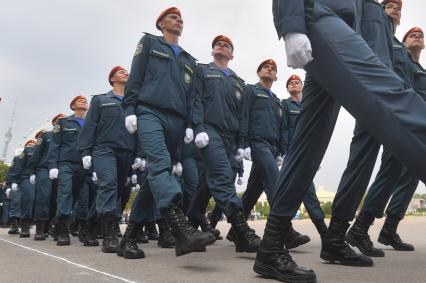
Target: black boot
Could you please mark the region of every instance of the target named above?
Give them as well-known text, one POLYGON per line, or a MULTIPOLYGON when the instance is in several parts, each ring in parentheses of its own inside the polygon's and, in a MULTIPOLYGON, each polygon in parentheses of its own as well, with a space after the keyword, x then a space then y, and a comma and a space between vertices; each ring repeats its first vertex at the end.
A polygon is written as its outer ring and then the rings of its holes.
POLYGON ((79 219, 78 221, 79 223, 78 228, 79 226, 78 233, 78 238, 81 243, 84 243, 85 236, 86 220, 84 219, 79 219))
POLYGON ((69 224, 69 218, 65 216, 62 216, 58 218, 56 226, 57 226, 58 237, 56 245, 59 246, 71 245, 70 244, 70 236, 68 228, 69 224))
POLYGON ((390 214, 388 214, 385 221, 384 225, 381 230, 379 236, 378 241, 383 244, 392 246, 395 250, 402 251, 414 251, 415 249, 413 245, 406 243, 404 243, 396 231, 399 223, 401 220, 400 218, 390 214))
POLYGON ((137 234, 137 243, 146 244, 144 243, 149 243, 149 240, 143 228, 144 228, 144 224, 143 222, 140 226, 140 227, 137 234))
POLYGON ((287 235, 285 239, 285 245, 287 249, 292 249, 304 244, 308 243, 311 240, 309 236, 300 234, 300 233, 295 230, 294 229, 292 225, 290 225, 290 227, 287 233, 287 235))
POLYGON ((34 237, 34 240, 37 241, 45 240, 46 239, 45 234, 45 230, 46 222, 44 221, 38 220, 40 221, 36 221, 36 233, 34 237))
POLYGON ((120 226, 119 220, 116 220, 115 225, 116 236, 119 238, 121 238, 123 236, 121 231, 120 226))
POLYGON ((220 240, 224 239, 220 236, 220 232, 218 229, 214 229, 210 224, 205 216, 203 216, 202 221, 200 224, 200 227, 203 232, 207 232, 211 233, 215 236, 216 240, 220 240))
POLYGON ((27 219, 21 219, 21 227, 20 238, 25 238, 30 237, 30 231, 29 220, 27 219))
POLYGON ((229 220, 232 225, 231 230, 228 234, 231 234, 235 247, 236 252, 242 252, 253 253, 257 252, 261 241, 260 237, 256 235, 254 230, 249 227, 245 218, 241 211, 235 211, 229 218, 229 220))
POLYGON ((325 260, 333 263, 338 261, 344 265, 353 266, 372 266, 373 262, 370 258, 362 254, 358 254, 352 249, 349 246, 345 241, 345 236, 346 232, 349 227, 349 223, 346 221, 332 218, 324 239, 322 242, 322 247, 320 257, 325 260))
POLYGON ((54 241, 57 241, 58 239, 58 223, 56 219, 53 219, 49 225, 49 229, 48 230, 50 235, 54 241))
POLYGON ((71 235, 72 236, 78 236, 79 224, 77 218, 73 217, 70 219, 72 219, 69 224, 69 232, 71 235))
POLYGON ((327 226, 323 218, 319 220, 314 220, 312 221, 316 228, 321 238, 322 239, 323 239, 327 230, 327 226))
POLYGON ((18 219, 17 218, 13 218, 10 220, 10 224, 11 226, 8 232, 8 234, 20 234, 18 223, 18 219))
POLYGON ((136 243, 138 232, 141 228, 141 224, 136 223, 130 221, 127 226, 124 234, 118 246, 117 247, 116 252, 118 256, 121 256, 127 259, 135 259, 144 258, 145 256, 143 250, 139 249, 136 243))
POLYGON ((84 228, 83 235, 83 242, 84 246, 99 246, 99 243, 96 236, 96 231, 97 221, 93 219, 88 219, 84 228))
POLYGON ((102 231, 104 236, 102 244, 102 252, 107 253, 115 253, 118 245, 118 241, 116 233, 116 221, 114 216, 112 215, 104 215, 100 217, 100 223, 102 227, 102 231))
POLYGON ((368 229, 372 224, 374 220, 374 216, 367 212, 361 211, 357 217, 354 223, 346 235, 346 241, 352 246, 356 247, 364 254, 371 257, 385 257, 383 250, 374 247, 369 235, 368 234, 368 229))
POLYGON ((303 267, 299 267, 293 260, 286 249, 285 250, 283 240, 291 226, 291 219, 286 217, 277 217, 270 215, 267 221, 263 238, 258 251, 253 269, 256 273, 269 278, 273 278, 283 282, 305 282, 307 283, 316 282, 316 276, 313 270, 303 267))
POLYGON ((160 234, 159 232, 158 246, 164 248, 174 248, 176 245, 176 239, 172 234, 165 220, 161 219, 157 221, 159 228, 160 234))
POLYGON ((164 213, 167 223, 171 230, 172 234, 176 239, 176 245, 175 250, 176 256, 180 256, 185 254, 202 250, 207 246, 214 243, 216 241, 215 237, 211 233, 203 232, 193 228, 189 223, 186 218, 181 209, 174 205, 164 213))
POLYGON ((149 240, 156 241, 160 240, 159 239, 159 234, 156 227, 156 224, 153 220, 152 222, 148 222, 145 226, 145 231, 149 240))

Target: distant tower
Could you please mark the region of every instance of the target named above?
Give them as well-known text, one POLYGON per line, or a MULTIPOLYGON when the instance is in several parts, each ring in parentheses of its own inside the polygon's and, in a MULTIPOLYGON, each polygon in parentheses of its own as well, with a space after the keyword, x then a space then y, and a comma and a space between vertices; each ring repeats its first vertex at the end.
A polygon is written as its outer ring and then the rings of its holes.
POLYGON ((15 112, 16 110, 17 100, 15 100, 10 122, 9 127, 7 131, 4 136, 4 144, 3 153, 1 159, 1 160, 6 161, 8 149, 10 143, 12 139, 12 127, 14 120, 15 112))

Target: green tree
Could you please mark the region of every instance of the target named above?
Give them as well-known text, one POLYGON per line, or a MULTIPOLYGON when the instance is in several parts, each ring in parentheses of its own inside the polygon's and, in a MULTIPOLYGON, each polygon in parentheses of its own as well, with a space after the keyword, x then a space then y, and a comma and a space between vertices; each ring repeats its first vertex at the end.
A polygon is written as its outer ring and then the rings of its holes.
POLYGON ((322 203, 321 207, 326 217, 331 217, 332 206, 332 202, 327 202, 323 204, 322 203))
POLYGON ((2 161, 0 161, 0 183, 4 182, 6 179, 6 175, 9 169, 9 166, 2 161))

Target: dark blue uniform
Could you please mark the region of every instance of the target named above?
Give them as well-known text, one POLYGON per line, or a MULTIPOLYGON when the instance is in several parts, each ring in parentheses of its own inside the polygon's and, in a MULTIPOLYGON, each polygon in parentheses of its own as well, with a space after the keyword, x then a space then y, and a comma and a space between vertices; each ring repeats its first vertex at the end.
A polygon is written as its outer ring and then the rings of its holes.
POLYGON ((118 206, 121 207, 119 200, 119 193, 124 192, 124 188, 130 167, 131 163, 132 151, 134 148, 134 139, 124 126, 125 115, 124 110, 121 106, 121 99, 115 95, 113 90, 103 95, 94 96, 91 101, 89 110, 86 116, 84 125, 79 136, 79 150, 82 156, 93 156, 93 171, 97 173, 98 185, 96 200, 96 209, 99 217, 114 214, 118 206))
POLYGON ((201 157, 198 150, 193 142, 187 144, 182 144, 182 162, 181 162, 183 170, 184 189, 183 194, 183 211, 186 212, 190 204, 193 199, 197 189, 199 182, 199 168, 201 160, 201 157))
MULTIPOLYGON (((17 190, 11 190, 10 193, 10 203, 9 216, 8 214, 9 219, 20 219, 21 211, 21 193, 19 189, 19 184, 17 190)), ((16 172, 16 168, 17 162, 19 156, 15 156, 12 162, 8 172, 6 176, 6 186, 7 188, 11 188, 12 183, 15 182, 13 180, 17 178, 16 172)))

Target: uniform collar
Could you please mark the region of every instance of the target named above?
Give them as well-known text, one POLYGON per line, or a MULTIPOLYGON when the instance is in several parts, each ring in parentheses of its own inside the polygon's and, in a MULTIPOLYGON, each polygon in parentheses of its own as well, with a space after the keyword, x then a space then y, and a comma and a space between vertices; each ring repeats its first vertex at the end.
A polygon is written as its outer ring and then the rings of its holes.
MULTIPOLYGON (((208 64, 209 68, 210 69, 219 71, 222 74, 224 74, 222 70, 215 65, 214 62, 212 62, 208 64)), ((238 77, 232 69, 228 68, 227 68, 230 72, 230 76, 238 77)))
MULTIPOLYGON (((160 36, 158 37, 160 42, 165 45, 166 45, 170 48, 171 48, 170 44, 166 42, 163 36, 160 36)), ((187 53, 185 54, 190 54, 188 53, 179 45, 174 45, 179 47, 181 51, 180 54, 187 53)))

